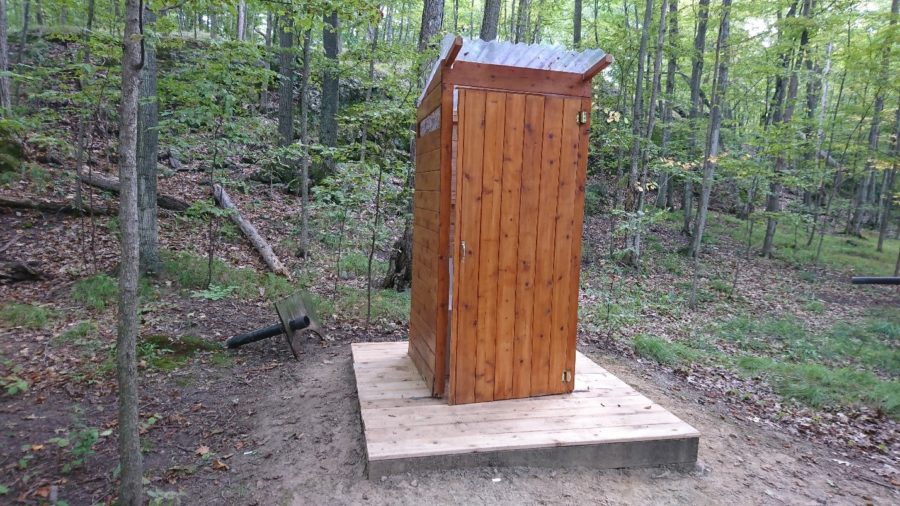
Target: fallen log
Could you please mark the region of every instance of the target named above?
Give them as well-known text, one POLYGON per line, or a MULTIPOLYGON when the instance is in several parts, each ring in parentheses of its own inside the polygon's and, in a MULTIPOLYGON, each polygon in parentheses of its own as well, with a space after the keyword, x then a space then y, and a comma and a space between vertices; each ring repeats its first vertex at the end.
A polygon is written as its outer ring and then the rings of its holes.
POLYGON ((39 265, 35 262, 5 261, 0 261, 0 282, 6 281, 10 282, 27 281, 41 279, 45 276, 38 270, 39 265))
POLYGON ((4 207, 13 208, 29 209, 59 213, 72 214, 82 214, 113 215, 118 213, 118 209, 113 207, 92 207, 85 205, 79 207, 73 204, 66 202, 57 202, 33 199, 35 200, 30 200, 7 196, 0 195, 0 208, 4 207))
POLYGON ((231 211, 230 216, 231 220, 235 223, 258 251, 267 265, 274 273, 282 275, 288 279, 292 279, 290 273, 277 257, 272 249, 264 238, 262 238, 252 223, 243 218, 240 212, 231 200, 224 188, 217 184, 213 188, 214 198, 219 206, 223 208, 231 211))
MULTIPOLYGON (((81 181, 88 185, 118 194, 119 190, 119 184, 118 180, 101 176, 96 174, 92 174, 82 173, 81 177, 81 181)), ((161 194, 157 194, 157 203, 161 208, 178 212, 185 211, 191 205, 186 202, 177 198, 161 194)))

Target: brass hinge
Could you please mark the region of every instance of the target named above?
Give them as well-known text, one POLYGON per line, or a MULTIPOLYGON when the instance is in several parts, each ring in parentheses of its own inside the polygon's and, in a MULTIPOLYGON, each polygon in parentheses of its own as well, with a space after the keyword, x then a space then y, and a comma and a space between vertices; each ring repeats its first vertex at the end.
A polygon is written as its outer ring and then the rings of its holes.
POLYGON ((562 382, 564 383, 568 383, 572 381, 572 375, 571 371, 565 369, 562 373, 562 382))
POLYGON ((586 124, 588 121, 588 112, 586 111, 580 111, 577 115, 577 123, 580 125, 586 124))

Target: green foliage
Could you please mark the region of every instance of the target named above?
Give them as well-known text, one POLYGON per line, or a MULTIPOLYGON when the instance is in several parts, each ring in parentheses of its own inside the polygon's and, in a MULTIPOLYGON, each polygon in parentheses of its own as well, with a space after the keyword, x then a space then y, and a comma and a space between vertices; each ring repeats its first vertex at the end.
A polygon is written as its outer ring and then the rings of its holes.
POLYGON ((779 362, 770 358, 748 356, 740 358, 737 362, 738 367, 747 374, 760 377, 768 381, 780 395, 814 407, 865 405, 882 410, 895 419, 900 418, 900 382, 893 380, 882 380, 870 372, 860 371, 845 367, 831 368, 819 364, 779 362))
MULTIPOLYGON (((292 293, 298 288, 284 278, 270 273, 261 274, 252 269, 246 268, 232 268, 220 260, 215 259, 213 263, 213 284, 220 287, 229 287, 234 294, 243 299, 255 299, 262 296, 269 300, 276 300, 292 293)), ((163 251, 163 270, 166 276, 172 278, 182 289, 206 290, 208 259, 189 252, 171 253, 163 251)))
POLYGON ((29 385, 27 381, 20 377, 13 374, 11 374, 6 376, 0 377, 0 387, 5 391, 8 396, 12 396, 27 391, 29 385))
POLYGON ((238 287, 234 286, 224 286, 213 284, 211 284, 207 289, 203 290, 192 291, 190 296, 197 298, 201 298, 214 301, 221 300, 230 296, 233 291, 238 287))
POLYGON ((640 356, 654 360, 660 364, 669 365, 679 365, 688 364, 700 360, 703 356, 701 352, 678 342, 673 342, 657 336, 642 334, 638 334, 633 341, 633 347, 636 354, 640 356))
POLYGON ((5 326, 14 327, 23 327, 36 330, 45 328, 53 316, 53 313, 48 309, 35 304, 7 303, 0 308, 0 320, 5 326))
POLYGON ((76 282, 73 286, 71 295, 74 300, 86 306, 98 311, 102 311, 111 303, 115 300, 118 294, 118 285, 116 279, 104 273, 91 277, 82 279, 76 282))

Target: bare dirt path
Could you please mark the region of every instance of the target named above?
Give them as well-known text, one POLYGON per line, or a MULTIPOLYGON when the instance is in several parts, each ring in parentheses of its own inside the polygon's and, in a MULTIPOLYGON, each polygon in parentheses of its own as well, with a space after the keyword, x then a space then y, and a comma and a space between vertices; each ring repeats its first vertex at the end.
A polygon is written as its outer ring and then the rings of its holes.
MULTIPOLYGON (((638 373, 634 364, 587 348, 581 351, 702 431, 699 467, 690 472, 659 468, 611 471, 516 468, 484 468, 365 478, 365 457, 349 347, 345 341, 312 346, 301 363, 287 362, 252 381, 252 389, 239 379, 219 386, 233 398, 234 408, 253 413, 245 427, 256 446, 244 448, 228 460, 229 472, 205 473, 204 479, 183 482, 188 502, 201 504, 472 504, 898 504, 899 491, 875 484, 865 462, 849 461, 826 448, 787 434, 775 427, 733 420, 725 409, 680 386, 674 378, 661 372, 638 373)), ((225 448, 212 450, 224 453, 232 451, 225 448)))

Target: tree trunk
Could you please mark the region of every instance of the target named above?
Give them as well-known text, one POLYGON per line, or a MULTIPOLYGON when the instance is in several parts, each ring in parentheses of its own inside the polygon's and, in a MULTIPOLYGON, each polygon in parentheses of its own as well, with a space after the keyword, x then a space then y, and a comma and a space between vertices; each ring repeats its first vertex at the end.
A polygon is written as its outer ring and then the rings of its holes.
POLYGON ((7 73, 9 70, 8 30, 6 8, 6 0, 0 0, 0 106, 3 110, 5 116, 11 108, 10 81, 7 73))
MULTIPOLYGON (((407 217, 402 235, 393 243, 387 274, 382 283, 382 288, 393 288, 399 291, 405 290, 411 285, 412 269, 412 230, 411 219, 407 217)), ((435 0, 425 0, 422 19, 418 41, 418 51, 423 51, 427 48, 429 43, 439 31, 442 25, 444 2, 435 0)), ((414 164, 415 156, 415 134, 413 130, 410 153, 410 161, 414 164)), ((420 72, 420 87, 424 85, 424 78, 426 70, 420 72)), ((413 188, 413 178, 408 178, 408 184, 413 188)), ((428 69, 429 65, 425 65, 422 69, 428 69)), ((411 213, 411 208, 407 211, 411 213)))
MULTIPOLYGON (((155 48, 150 38, 144 38, 144 65, 140 73, 140 87, 139 94, 137 151, 136 155, 138 188, 138 209, 140 254, 140 269, 142 273, 154 274, 159 272, 159 253, 157 207, 158 113, 157 88, 157 65, 155 48)), ((143 25, 145 32, 154 23, 156 16, 145 4, 143 16, 143 25)))
MULTIPOLYGON (((322 88, 320 132, 320 143, 327 148, 333 148, 337 146, 337 115, 339 104, 339 72, 338 68, 339 48, 339 23, 337 11, 333 11, 329 14, 324 15, 323 43, 326 60, 325 69, 323 75, 322 88)), ((333 157, 326 154, 323 158, 324 172, 328 174, 335 173, 335 163, 333 157)))
POLYGON ((423 51, 432 42, 432 38, 440 31, 443 22, 444 6, 443 0, 424 0, 419 38, 417 46, 419 51, 423 51))
POLYGON ((582 18, 583 4, 582 0, 575 0, 574 4, 573 21, 573 47, 577 49, 581 47, 582 33, 582 18))
POLYGON ((717 73, 714 79, 713 92, 710 111, 710 122, 703 161, 703 175, 701 197, 698 207, 698 214, 694 229, 690 251, 690 256, 697 257, 701 251, 704 229, 707 218, 708 208, 716 163, 715 159, 718 155, 721 119, 722 119, 721 105, 727 92, 728 80, 728 53, 729 19, 731 0, 722 0, 722 16, 716 48, 716 55, 717 73))
POLYGON ((140 0, 126 0, 124 43, 121 79, 122 84, 119 133, 119 158, 120 202, 119 223, 121 235, 121 255, 119 273, 119 294, 116 356, 118 392, 118 442, 120 477, 118 503, 129 506, 137 506, 143 503, 142 488, 143 468, 139 434, 139 402, 136 351, 136 342, 139 331, 138 302, 137 292, 139 273, 138 202, 137 161, 139 76, 141 63, 140 0))
POLYGON ((278 129, 281 146, 287 146, 293 142, 293 111, 294 107, 293 94, 293 65, 294 59, 293 48, 294 34, 292 30, 292 17, 284 16, 279 24, 279 100, 278 129))
MULTIPOLYGON (((669 15, 668 22, 669 34, 668 38, 669 58, 667 66, 665 96, 662 115, 663 125, 660 148, 660 156, 665 159, 668 155, 668 146, 671 134, 672 106, 674 98, 677 69, 678 37, 677 0, 669 0, 669 15)), ((659 175, 658 182, 658 192, 655 204, 658 208, 667 208, 671 199, 671 188, 670 181, 672 173, 663 169, 659 175)))
POLYGON ((497 38, 500 10, 500 0, 485 0, 485 4, 482 23, 480 33, 480 38, 485 41, 491 41, 497 38))
POLYGON ((221 208, 231 210, 229 216, 242 232, 247 237, 263 259, 267 266, 275 273, 283 276, 290 280, 292 278, 289 272, 276 255, 268 243, 258 232, 254 225, 241 215, 239 210, 231 200, 225 189, 216 183, 213 187, 213 192, 215 199, 221 208))
POLYGON ((515 35, 515 43, 523 43, 527 42, 530 20, 530 0, 518 0, 518 14, 515 35))
POLYGON ((303 147, 303 157, 301 161, 300 185, 301 191, 301 219, 300 242, 299 248, 301 257, 306 257, 309 253, 309 169, 310 165, 309 146, 308 114, 309 108, 309 80, 311 69, 311 31, 307 30, 304 34, 303 41, 303 65, 300 94, 301 106, 301 143, 303 147))
POLYGON ((880 204, 881 214, 877 251, 882 253, 883 249, 883 244, 886 237, 889 223, 891 219, 891 215, 893 196, 893 189, 896 181, 897 167, 897 160, 900 159, 900 100, 898 104, 895 115, 892 152, 893 162, 891 170, 885 175, 885 182, 881 190, 881 200, 880 204))
MULTIPOLYGON (((17 64, 21 64, 23 60, 25 51, 30 17, 29 13, 30 7, 30 0, 25 0, 23 7, 23 23, 16 60, 17 64)), ((89 12, 91 16, 93 12, 93 2, 91 2, 89 12)))
MULTIPOLYGON (((643 93, 645 66, 645 61, 648 55, 648 48, 649 30, 652 23, 654 0, 646 0, 644 16, 642 27, 639 52, 637 58, 637 69, 632 120, 632 141, 630 157, 629 188, 626 204, 626 210, 635 214, 631 219, 637 219, 637 213, 639 196, 643 189, 639 187, 640 183, 640 160, 642 151, 643 93)), ((641 235, 637 227, 630 227, 626 237, 626 247, 629 251, 630 263, 636 264, 640 256, 641 242, 641 235)))
MULTIPOLYGON (((118 180, 101 176, 95 173, 94 174, 82 173, 79 179, 86 184, 92 186, 118 194, 120 191, 120 184, 118 180)), ((158 207, 177 212, 183 212, 189 208, 190 204, 176 197, 160 194, 156 192, 156 202, 158 207)))
POLYGON ((17 197, 0 195, 0 208, 6 207, 16 209, 31 209, 56 213, 73 214, 83 214, 88 213, 100 215, 111 215, 117 212, 115 208, 109 207, 95 207, 80 205, 76 202, 71 203, 40 200, 32 197, 23 199, 17 197))
POLYGON ((244 41, 246 37, 245 31, 246 27, 246 10, 247 6, 244 0, 238 1, 237 10, 236 33, 238 41, 244 41))
MULTIPOLYGON (((792 110, 792 103, 796 96, 796 86, 791 86, 791 82, 796 82, 796 70, 801 61, 791 62, 790 51, 786 49, 781 55, 782 67, 786 73, 790 72, 790 77, 786 80, 783 74, 776 76, 772 100, 766 120, 766 126, 789 123, 792 110), (788 96, 793 92, 793 97, 788 96)), ((781 197, 783 190, 783 185, 780 180, 781 174, 784 170, 786 162, 785 156, 779 152, 775 162, 773 179, 770 183, 767 197, 766 212, 770 214, 768 218, 762 251, 762 256, 771 257, 774 251, 774 241, 777 224, 777 219, 771 215, 781 212, 781 197)), ((787 18, 795 17, 797 1, 788 10, 787 18)), ((779 34, 779 42, 783 35, 783 29, 779 34)), ((802 37, 806 37, 807 33, 805 29, 802 37)))
MULTIPOLYGON (((697 120, 701 114, 701 83, 703 70, 709 9, 709 0, 699 0, 698 18, 694 41, 694 50, 692 56, 692 69, 690 83, 690 105, 689 117, 690 121, 689 136, 689 152, 697 153, 697 120)), ((693 215, 693 183, 691 179, 691 175, 687 173, 682 196, 682 207, 684 215, 683 226, 683 232, 688 236, 691 232, 691 223, 693 215)))

